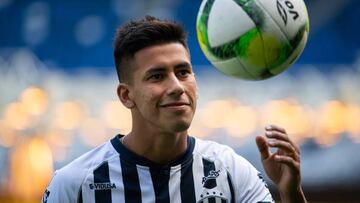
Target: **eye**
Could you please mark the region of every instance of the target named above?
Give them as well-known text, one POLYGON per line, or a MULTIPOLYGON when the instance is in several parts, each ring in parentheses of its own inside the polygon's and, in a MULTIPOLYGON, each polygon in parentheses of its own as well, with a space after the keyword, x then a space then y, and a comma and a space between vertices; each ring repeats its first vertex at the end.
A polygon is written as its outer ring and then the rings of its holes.
POLYGON ((177 73, 178 78, 179 77, 184 77, 182 78, 186 77, 191 74, 191 71, 187 69, 181 69, 183 70, 179 70, 177 73))
POLYGON ((163 80, 163 75, 159 73, 155 73, 157 74, 153 74, 149 76, 148 80, 157 81, 161 80, 162 78, 163 80))

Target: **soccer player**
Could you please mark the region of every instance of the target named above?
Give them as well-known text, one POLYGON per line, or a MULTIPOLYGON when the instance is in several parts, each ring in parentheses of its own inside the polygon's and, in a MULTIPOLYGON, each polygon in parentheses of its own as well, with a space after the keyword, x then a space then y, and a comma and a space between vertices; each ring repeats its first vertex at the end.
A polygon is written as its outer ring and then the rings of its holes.
MULTIPOLYGON (((109 141, 85 154, 56 172, 45 192, 43 202, 51 203, 55 202, 72 203, 78 202, 95 203, 181 203, 194 203, 274 202, 272 197, 260 173, 246 160, 237 154, 229 147, 210 141, 200 140, 187 134, 195 112, 197 101, 197 89, 184 29, 177 23, 147 16, 143 19, 129 22, 117 30, 114 46, 114 55, 116 68, 120 82, 117 89, 118 96, 123 105, 132 111, 132 131, 125 135, 117 135, 109 141)), ((257 136, 256 140, 266 173, 278 188, 282 202, 306 202, 300 183, 300 158, 299 151, 282 128, 270 124, 265 130, 265 136, 257 136), (278 148, 276 153, 270 152, 269 147, 278 148)))

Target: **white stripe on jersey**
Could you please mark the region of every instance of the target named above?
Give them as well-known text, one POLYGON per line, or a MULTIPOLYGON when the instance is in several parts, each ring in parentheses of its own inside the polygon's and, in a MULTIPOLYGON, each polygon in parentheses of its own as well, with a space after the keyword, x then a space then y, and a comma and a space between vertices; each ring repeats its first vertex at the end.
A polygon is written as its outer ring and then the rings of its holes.
POLYGON ((115 184, 116 185, 116 189, 112 190, 111 193, 111 197, 113 202, 125 202, 125 199, 123 193, 123 187, 124 189, 122 174, 121 170, 122 171, 120 163, 120 156, 116 156, 118 157, 112 159, 108 164, 109 164, 109 174, 110 182, 115 184))
POLYGON ((88 177, 87 175, 86 180, 82 185, 81 188, 82 190, 83 202, 90 203, 96 202, 95 201, 95 190, 93 190, 89 189, 89 185, 94 182, 94 177, 93 173, 88 173, 88 177))
MULTIPOLYGON (((192 165, 194 181, 195 192, 195 196, 198 198, 199 198, 201 194, 202 194, 204 190, 202 182, 202 179, 198 177, 203 177, 204 175, 204 174, 203 170, 197 170, 200 168, 202 169, 203 167, 202 157, 198 156, 195 154, 194 156, 193 165, 192 165)), ((195 147, 194 152, 197 148, 197 147, 195 144, 195 147)))
POLYGON ((170 177, 168 185, 169 187, 170 198, 170 202, 181 202, 181 193, 180 188, 181 170, 181 165, 179 165, 171 167, 170 173, 170 177))
POLYGON ((137 165, 136 166, 138 174, 141 191, 141 196, 142 202, 155 202, 155 192, 153 186, 152 180, 150 172, 149 167, 137 165))

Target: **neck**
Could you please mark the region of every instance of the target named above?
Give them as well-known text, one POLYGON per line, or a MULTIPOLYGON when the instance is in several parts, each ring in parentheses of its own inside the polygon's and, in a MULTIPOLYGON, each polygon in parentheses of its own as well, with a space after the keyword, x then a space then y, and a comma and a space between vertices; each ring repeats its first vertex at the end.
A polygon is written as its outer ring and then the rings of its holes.
POLYGON ((146 131, 146 133, 138 132, 134 130, 123 138, 123 145, 133 152, 154 162, 160 164, 167 164, 183 154, 184 154, 187 148, 187 131, 175 133, 155 132, 146 131))

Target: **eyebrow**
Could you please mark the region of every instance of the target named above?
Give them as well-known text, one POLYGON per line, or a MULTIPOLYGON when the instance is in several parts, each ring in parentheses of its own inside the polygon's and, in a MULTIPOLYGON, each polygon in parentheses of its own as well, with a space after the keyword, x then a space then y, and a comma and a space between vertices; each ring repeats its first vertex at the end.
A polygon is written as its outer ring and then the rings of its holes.
POLYGON ((182 62, 180 63, 175 66, 175 69, 180 68, 191 68, 191 64, 187 62, 182 62))
MULTIPOLYGON (((147 75, 153 73, 166 72, 167 70, 167 68, 162 66, 155 66, 151 68, 145 73, 147 75)), ((184 68, 191 68, 191 64, 187 62, 183 62, 179 63, 175 65, 175 69, 184 68)))
POLYGON ((151 68, 145 72, 145 75, 148 75, 153 73, 166 72, 166 68, 164 67, 154 67, 152 68, 151 68))

